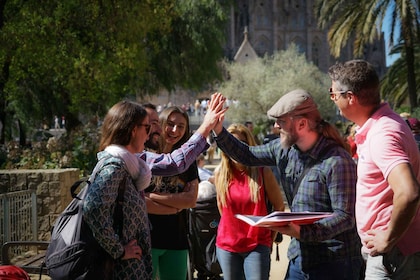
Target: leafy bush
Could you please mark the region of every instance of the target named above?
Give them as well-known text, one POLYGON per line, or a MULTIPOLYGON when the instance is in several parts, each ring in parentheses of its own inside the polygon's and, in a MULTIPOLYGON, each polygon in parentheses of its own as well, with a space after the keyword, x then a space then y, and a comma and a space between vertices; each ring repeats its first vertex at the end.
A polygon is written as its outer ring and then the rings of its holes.
POLYGON ((98 149, 99 137, 99 128, 91 123, 87 125, 79 127, 75 129, 69 134, 63 134, 60 138, 52 137, 47 140, 37 141, 26 147, 20 146, 18 142, 12 141, 7 143, 3 149, 0 149, 0 164, 1 168, 10 169, 44 169, 67 168, 76 168, 80 169, 81 176, 86 176, 92 171, 96 161, 96 154, 98 149))

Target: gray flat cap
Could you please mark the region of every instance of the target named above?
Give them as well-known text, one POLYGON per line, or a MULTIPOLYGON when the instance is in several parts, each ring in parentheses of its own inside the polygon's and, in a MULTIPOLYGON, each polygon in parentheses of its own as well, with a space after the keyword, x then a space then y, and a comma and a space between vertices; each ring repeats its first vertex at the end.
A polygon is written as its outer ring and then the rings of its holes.
POLYGON ((268 110, 267 114, 269 117, 278 118, 286 114, 290 113, 294 115, 302 115, 314 111, 318 111, 317 106, 312 97, 310 93, 302 89, 296 89, 290 92, 289 92, 284 95, 268 110))

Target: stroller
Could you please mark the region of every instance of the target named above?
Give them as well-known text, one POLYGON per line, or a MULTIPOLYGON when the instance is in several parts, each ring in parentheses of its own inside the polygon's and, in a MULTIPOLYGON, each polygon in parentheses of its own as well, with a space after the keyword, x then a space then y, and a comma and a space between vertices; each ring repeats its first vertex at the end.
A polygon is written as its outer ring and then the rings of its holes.
POLYGON ((218 224, 220 219, 220 215, 217 207, 216 194, 215 192, 207 192, 207 195, 200 195, 200 190, 205 189, 214 189, 214 185, 206 181, 201 181, 199 187, 199 194, 195 208, 190 208, 188 213, 189 227, 189 243, 190 247, 189 254, 188 280, 193 280, 195 270, 197 273, 197 280, 216 280, 223 279, 221 276, 222 271, 216 257, 216 237, 218 224))

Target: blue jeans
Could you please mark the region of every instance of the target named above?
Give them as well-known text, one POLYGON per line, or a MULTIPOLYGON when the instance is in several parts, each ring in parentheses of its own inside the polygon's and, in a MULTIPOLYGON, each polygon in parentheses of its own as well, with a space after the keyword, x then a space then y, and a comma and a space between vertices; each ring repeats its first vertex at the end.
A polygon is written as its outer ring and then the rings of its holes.
POLYGON ((223 280, 239 280, 243 279, 252 280, 268 280, 270 271, 270 261, 271 248, 262 245, 258 245, 253 251, 242 253, 235 253, 224 250, 216 247, 216 251, 217 257, 223 273, 223 280))
POLYGON ((363 260, 362 256, 350 258, 345 260, 342 259, 334 261, 319 265, 304 272, 300 269, 301 257, 299 256, 293 260, 290 260, 285 279, 290 280, 338 280, 336 279, 345 280, 357 280, 362 279, 361 277, 363 273, 363 260))
POLYGON ((420 252, 408 256, 404 256, 396 246, 391 251, 383 255, 375 256, 373 257, 363 252, 363 256, 366 261, 366 278, 364 278, 368 280, 372 279, 394 279, 415 280, 420 279, 420 252))

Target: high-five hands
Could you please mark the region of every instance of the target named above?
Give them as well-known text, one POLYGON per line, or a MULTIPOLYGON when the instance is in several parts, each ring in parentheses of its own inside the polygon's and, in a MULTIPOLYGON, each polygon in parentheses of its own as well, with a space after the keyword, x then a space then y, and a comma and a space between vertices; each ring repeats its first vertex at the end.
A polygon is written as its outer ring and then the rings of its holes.
POLYGON ((217 119, 215 119, 215 123, 213 129, 216 134, 218 134, 222 131, 225 111, 226 112, 228 109, 228 107, 223 107, 226 100, 226 98, 220 93, 214 93, 211 98, 210 104, 208 106, 208 110, 212 111, 217 112, 217 119))
POLYGON ((215 126, 220 124, 220 131, 222 130, 222 126, 224 118, 224 114, 228 108, 224 108, 223 106, 226 100, 226 98, 220 93, 213 93, 210 100, 208 104, 206 113, 202 125, 196 130, 204 136, 208 135, 213 128, 214 131, 215 126))

